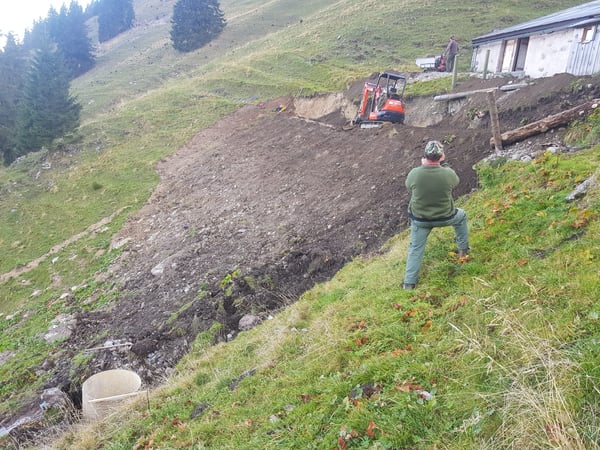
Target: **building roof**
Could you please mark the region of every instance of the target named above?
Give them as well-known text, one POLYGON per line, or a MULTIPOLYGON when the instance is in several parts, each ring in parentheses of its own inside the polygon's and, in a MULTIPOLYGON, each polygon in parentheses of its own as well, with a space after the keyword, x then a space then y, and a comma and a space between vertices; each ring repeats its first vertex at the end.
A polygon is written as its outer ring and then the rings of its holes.
POLYGON ((489 42, 508 39, 512 39, 530 36, 536 34, 547 33, 564 29, 600 23, 600 0, 594 1, 559 11, 555 13, 510 27, 498 30, 491 33, 474 38, 472 42, 474 47, 489 42))

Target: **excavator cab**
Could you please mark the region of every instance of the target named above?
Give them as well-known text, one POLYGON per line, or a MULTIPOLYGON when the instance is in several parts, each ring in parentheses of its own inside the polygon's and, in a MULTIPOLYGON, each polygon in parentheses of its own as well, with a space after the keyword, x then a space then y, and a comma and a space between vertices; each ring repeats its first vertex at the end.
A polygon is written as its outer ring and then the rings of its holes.
POLYGON ((375 126, 381 122, 404 123, 405 115, 404 105, 402 99, 406 85, 406 77, 394 71, 387 71, 379 74, 376 84, 367 80, 364 85, 361 102, 358 114, 355 122, 361 124, 362 127, 375 126))

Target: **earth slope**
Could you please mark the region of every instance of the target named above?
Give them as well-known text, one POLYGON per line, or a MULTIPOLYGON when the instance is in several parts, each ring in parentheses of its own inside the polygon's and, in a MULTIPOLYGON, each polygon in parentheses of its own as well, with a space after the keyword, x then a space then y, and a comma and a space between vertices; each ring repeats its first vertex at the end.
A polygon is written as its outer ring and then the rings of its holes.
MULTIPOLYGON (((292 302, 316 283, 327 280, 352 258, 377 252, 386 240, 407 226, 408 193, 403 184, 409 170, 419 164, 425 142, 432 139, 445 140, 449 162, 462 179, 455 195, 463 195, 478 187, 474 164, 491 154, 489 121, 485 92, 449 104, 425 99, 407 100, 407 125, 385 124, 380 128, 364 129, 346 126, 360 95, 361 81, 331 102, 329 96, 306 99, 283 98, 266 103, 248 105, 208 129, 199 132, 192 141, 158 165, 161 182, 145 206, 130 219, 113 243, 124 246, 124 253, 109 275, 120 287, 120 300, 111 310, 82 314, 67 347, 69 353, 104 345, 106 341, 132 344, 130 352, 99 351, 80 379, 105 368, 131 366, 151 385, 178 361, 198 332, 208 329, 216 320, 224 326, 216 339, 231 339, 239 330, 239 320, 249 313, 261 320, 292 302), (302 105, 302 117, 294 105, 302 105)), ((498 106, 503 131, 540 119, 599 96, 597 79, 561 75, 532 82, 527 88, 499 93, 498 106)), ((512 148, 526 154, 562 144, 563 130, 554 130, 517 145, 512 148)), ((460 84, 455 91, 474 91, 520 81, 498 78, 490 80, 471 79, 460 84)), ((71 393, 78 391, 77 380, 66 379, 67 366, 56 373, 56 382, 71 393)), ((402 283, 402 272, 399 266, 398 283, 402 283)))
MULTIPOLYGON (((385 240, 407 228, 408 193, 403 184, 409 170, 419 164, 425 142, 432 139, 445 140, 449 163, 462 179, 455 195, 465 195, 479 186, 473 165, 492 154, 486 93, 475 94, 452 102, 434 102, 430 97, 407 100, 407 124, 367 129, 348 126, 348 119, 355 114, 362 81, 341 94, 304 99, 285 98, 246 106, 195 136, 192 141, 158 165, 161 182, 145 206, 131 217, 112 244, 124 251, 108 273, 97 275, 119 290, 118 301, 109 309, 79 314, 72 334, 59 354, 49 355, 42 368, 52 376, 48 387, 60 387, 77 405, 81 400, 81 381, 98 371, 113 368, 129 368, 137 372, 148 386, 158 384, 189 348, 196 335, 218 322, 223 325, 215 340, 233 339, 250 314, 256 323, 288 305, 316 283, 326 281, 353 258, 378 252, 385 240), (87 348, 93 357, 84 368, 72 367, 73 357, 87 348)), ((600 96, 598 78, 561 75, 536 81, 516 91, 497 91, 502 131, 513 129, 600 96)), ((551 146, 561 149, 564 130, 554 130, 513 146, 509 151, 527 155, 551 146)), ((499 78, 488 80, 470 79, 459 84, 454 92, 479 90, 521 81, 499 78)), ((398 264, 398 284, 402 283, 403 267, 398 264)))

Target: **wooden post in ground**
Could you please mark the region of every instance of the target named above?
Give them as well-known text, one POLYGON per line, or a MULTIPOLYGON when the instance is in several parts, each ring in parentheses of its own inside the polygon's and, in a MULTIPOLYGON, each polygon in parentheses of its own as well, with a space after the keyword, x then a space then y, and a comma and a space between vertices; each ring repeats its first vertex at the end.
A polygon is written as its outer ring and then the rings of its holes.
POLYGON ((483 72, 483 80, 487 80, 488 68, 490 54, 490 51, 489 48, 486 52, 484 63, 483 72))
POLYGON ((487 93, 491 124, 492 130, 492 134, 496 151, 500 151, 503 150, 503 146, 502 141, 500 127, 498 112, 496 103, 496 99, 495 90, 492 90, 487 93))
POLYGON ((451 85, 452 90, 454 89, 456 85, 457 71, 457 59, 458 55, 454 55, 453 58, 454 58, 453 62, 452 71, 452 87, 451 85))

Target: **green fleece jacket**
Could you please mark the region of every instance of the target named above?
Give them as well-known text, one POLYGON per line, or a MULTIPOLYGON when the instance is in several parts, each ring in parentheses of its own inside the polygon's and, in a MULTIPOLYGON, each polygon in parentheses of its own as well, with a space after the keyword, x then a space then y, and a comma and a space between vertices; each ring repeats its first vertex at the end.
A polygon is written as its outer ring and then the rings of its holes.
POLYGON ((455 208, 452 193, 453 189, 459 184, 459 178, 455 171, 449 167, 444 167, 437 165, 422 165, 411 170, 408 175, 405 182, 406 186, 411 192, 411 198, 409 204, 409 211, 414 217, 429 220, 442 219, 450 217, 455 213, 455 208))

